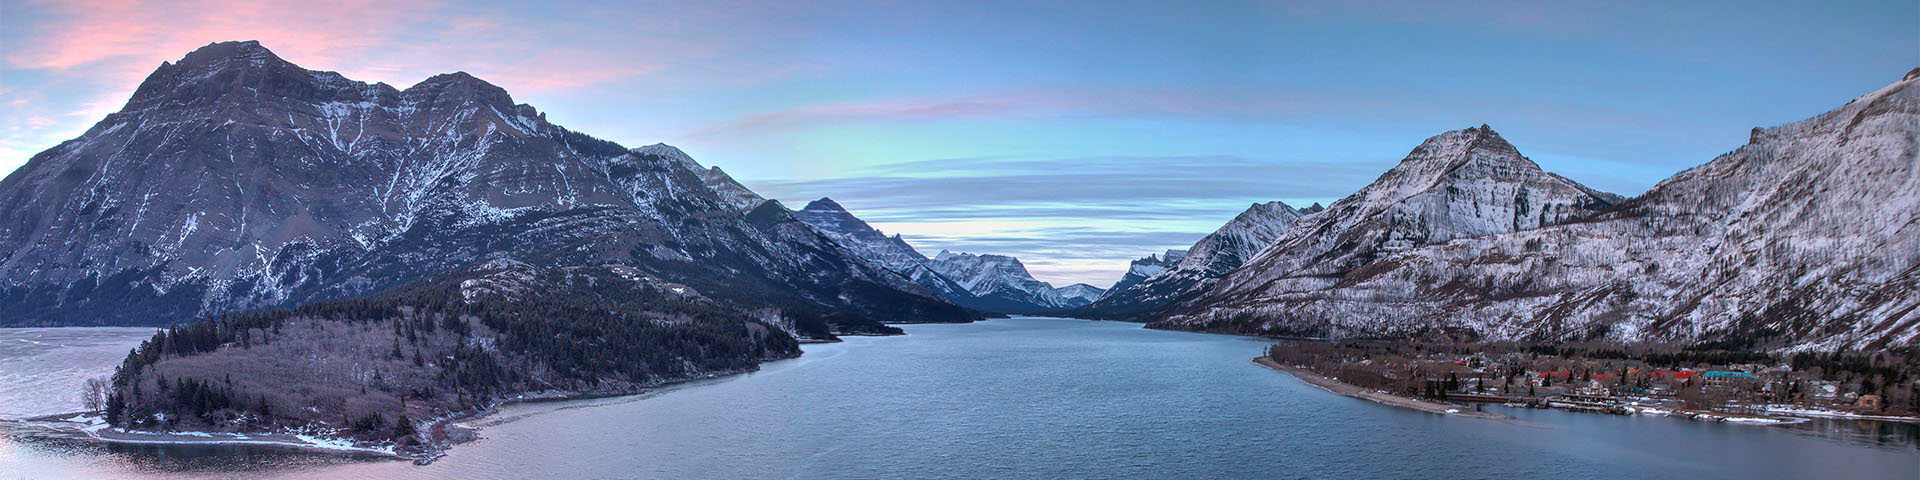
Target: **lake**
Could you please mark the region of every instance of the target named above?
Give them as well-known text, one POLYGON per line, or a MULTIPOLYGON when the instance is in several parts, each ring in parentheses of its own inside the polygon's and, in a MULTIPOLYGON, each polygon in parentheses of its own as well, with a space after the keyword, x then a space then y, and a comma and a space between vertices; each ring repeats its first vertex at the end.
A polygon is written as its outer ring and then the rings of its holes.
MULTIPOLYGON (((907 325, 907 337, 850 337, 844 343, 806 345, 804 357, 766 364, 759 372, 686 384, 639 396, 518 404, 477 422, 482 439, 453 447, 448 456, 426 467, 393 460, 238 446, 111 446, 43 435, 17 425, 0 426, 0 477, 55 478, 155 477, 442 478, 1735 478, 1915 478, 1920 472, 1917 426, 1879 422, 1817 421, 1791 426, 1752 426, 1493 407, 1517 420, 1495 421, 1414 412, 1335 395, 1249 361, 1268 343, 1258 338, 1146 330, 1135 324, 1026 317, 960 325, 907 325)), ((9 361, 0 379, 31 377, 9 361)))

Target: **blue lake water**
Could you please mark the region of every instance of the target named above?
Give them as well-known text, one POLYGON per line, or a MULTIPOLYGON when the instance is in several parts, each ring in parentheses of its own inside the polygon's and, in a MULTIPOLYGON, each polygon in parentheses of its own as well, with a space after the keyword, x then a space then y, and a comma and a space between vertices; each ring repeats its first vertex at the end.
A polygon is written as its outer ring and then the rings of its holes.
POLYGON ((771 363, 755 373, 688 384, 640 396, 513 405, 477 422, 483 439, 458 446, 433 465, 252 447, 110 446, 23 433, 0 432, 0 477, 55 478, 153 477, 446 478, 1032 478, 1920 478, 1920 452, 1915 425, 1822 421, 1784 427, 1713 424, 1658 417, 1629 417, 1493 407, 1518 419, 1504 422, 1414 412, 1335 395, 1249 361, 1268 343, 1256 338, 1144 330, 1135 324, 1017 317, 968 325, 909 325, 905 337, 854 337, 843 343, 810 345, 799 359, 771 363))

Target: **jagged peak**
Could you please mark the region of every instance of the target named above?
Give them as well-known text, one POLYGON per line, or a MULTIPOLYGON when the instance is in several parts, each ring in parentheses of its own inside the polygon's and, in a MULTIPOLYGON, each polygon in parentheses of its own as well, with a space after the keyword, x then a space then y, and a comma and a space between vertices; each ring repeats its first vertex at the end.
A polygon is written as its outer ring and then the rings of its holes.
POLYGON ((432 76, 404 90, 403 94, 411 96, 431 95, 435 97, 449 95, 471 96, 480 101, 505 111, 516 107, 511 96, 505 89, 463 71, 456 71, 432 76))
POLYGON ((1263 211, 1279 211, 1292 212, 1297 210, 1282 201, 1270 201, 1268 202, 1251 204, 1246 212, 1263 211))
POLYGON ((329 95, 342 89, 371 94, 379 93, 364 91, 368 84, 349 81, 331 72, 316 72, 307 70, 282 59, 256 41, 214 42, 190 52, 176 62, 164 62, 144 79, 125 105, 124 112, 173 103, 204 103, 222 98, 227 94, 250 88, 257 94, 291 96, 329 95))
POLYGON ((269 61, 285 62, 256 40, 246 40, 209 43, 185 55, 177 64, 188 66, 211 66, 229 64, 228 60, 238 59, 250 61, 243 64, 260 66, 269 61))
POLYGON ((1237 225, 1243 225, 1255 223, 1264 223, 1277 216, 1285 216, 1296 217, 1306 214, 1280 201, 1272 201, 1263 203, 1255 203, 1227 223, 1222 229, 1231 228, 1237 225))
POLYGON ((847 210, 829 197, 823 197, 807 204, 803 209, 807 211, 822 212, 837 212, 846 213, 847 210))
POLYGON ((636 157, 653 157, 675 163, 701 177, 711 185, 716 182, 723 183, 736 183, 723 171, 716 167, 710 169, 703 166, 689 155, 680 149, 671 145, 663 143, 657 143, 631 149, 627 152, 636 157))
POLYGON ((635 154, 648 155, 654 155, 666 157, 677 158, 692 159, 685 152, 678 148, 668 144, 662 143, 653 144, 634 148, 630 150, 635 154))
POLYGON ((1436 187, 1462 166, 1475 162, 1495 163, 1513 169, 1507 171, 1545 173, 1538 165, 1523 155, 1488 125, 1449 131, 1428 138, 1406 155, 1401 162, 1363 189, 1359 195, 1364 198, 1384 194, 1389 202, 1418 191, 1436 187))

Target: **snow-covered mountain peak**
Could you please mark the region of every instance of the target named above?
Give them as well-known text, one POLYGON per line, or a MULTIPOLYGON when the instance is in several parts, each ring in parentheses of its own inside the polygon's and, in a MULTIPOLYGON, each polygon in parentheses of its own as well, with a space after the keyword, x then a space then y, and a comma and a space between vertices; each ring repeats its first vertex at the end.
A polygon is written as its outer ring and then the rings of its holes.
POLYGON ((958 283, 985 303, 998 305, 984 309, 1006 313, 1029 313, 1075 307, 1079 305, 1061 296, 1050 284, 1034 279, 1021 261, 1014 257, 988 254, 958 253, 943 249, 927 266, 958 283))
POLYGON ((1143 313, 1157 309, 1209 285, 1221 276, 1237 268, 1291 229, 1306 214, 1278 201, 1252 204, 1234 218, 1186 250, 1170 250, 1161 258, 1150 257, 1132 262, 1128 272, 1083 314, 1111 318, 1134 318, 1143 313))
POLYGON ((1375 203, 1364 193, 1402 189, 1405 185, 1375 185, 1302 222, 1289 236, 1197 298, 1184 303, 1155 325, 1174 328, 1316 336, 1404 336, 1443 330, 1493 339, 1692 343, 1701 342, 1763 350, 1879 349, 1920 344, 1920 213, 1920 75, 1908 74, 1903 79, 1808 120, 1754 131, 1749 143, 1659 183, 1646 193, 1614 208, 1602 207, 1611 200, 1554 175, 1450 176, 1445 189, 1427 189, 1390 204, 1375 203))
POLYGON ((1093 302, 1104 294, 1106 290, 1083 283, 1078 283, 1057 288, 1053 291, 1060 296, 1067 308, 1076 308, 1093 302))
POLYGON ((846 308, 878 318, 965 317, 960 309, 931 297, 934 293, 847 251, 715 170, 703 170, 675 148, 656 146, 662 156, 638 155, 625 147, 549 124, 530 106, 514 104, 508 92, 465 73, 437 75, 401 91, 287 63, 253 41, 210 45, 153 71, 123 111, 108 116, 84 134, 38 154, 0 183, 0 309, 0 324, 170 323, 203 314, 298 305, 309 301, 373 293, 501 254, 549 265, 621 263, 745 305, 846 308))

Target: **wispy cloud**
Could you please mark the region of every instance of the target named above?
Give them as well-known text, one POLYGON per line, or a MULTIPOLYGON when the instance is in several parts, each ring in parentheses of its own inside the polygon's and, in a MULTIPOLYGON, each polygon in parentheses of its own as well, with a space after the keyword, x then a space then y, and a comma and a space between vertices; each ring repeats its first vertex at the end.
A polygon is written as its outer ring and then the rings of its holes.
POLYGON ((1563 100, 1423 87, 1198 86, 1189 88, 1081 87, 1022 87, 989 94, 852 102, 825 102, 749 115, 699 128, 684 136, 722 142, 767 136, 801 134, 810 130, 860 124, 895 125, 905 122, 961 121, 987 123, 1037 119, 1073 121, 1094 118, 1155 119, 1264 124, 1281 123, 1331 128, 1371 129, 1383 124, 1423 128, 1433 133, 1485 123, 1543 140, 1524 146, 1530 150, 1618 161, 1668 164, 1672 152, 1718 148, 1725 140, 1695 134, 1712 128, 1705 120, 1680 118, 1665 112, 1563 100), (1636 142, 1619 142, 1618 138, 1637 138, 1636 142))
POLYGON ((777 198, 809 198, 827 196, 854 201, 883 201, 893 209, 920 211, 946 208, 1025 207, 1019 215, 1076 216, 1127 206, 1149 206, 1157 203, 1202 200, 1215 201, 1270 200, 1282 195, 1292 198, 1337 198, 1351 192, 1352 185, 1362 185, 1391 165, 1391 161, 1360 163, 1255 161, 1234 156, 1190 156, 1186 157, 1106 157, 1029 160, 983 159, 951 159, 904 162, 867 169, 866 175, 804 181, 752 180, 749 186, 777 198))
POLYGON ((1037 277, 1060 284, 1083 282, 1105 287, 1124 273, 1128 259, 1168 249, 1186 247, 1253 203, 1277 200, 1300 204, 1342 197, 1386 169, 1392 162, 1294 162, 1262 161, 1227 155, 1208 156, 1055 158, 1051 159, 987 158, 930 159, 875 166, 850 177, 802 181, 748 180, 749 187, 797 206, 816 197, 831 197, 882 230, 900 233, 917 247, 934 251, 945 249, 1014 255, 1022 258, 1037 277))
POLYGON ((959 118, 985 118, 1012 113, 1019 107, 986 99, 927 102, 906 101, 882 103, 860 103, 811 106, 752 115, 699 129, 685 135, 691 138, 715 137, 780 131, 833 122, 914 121, 959 118))

